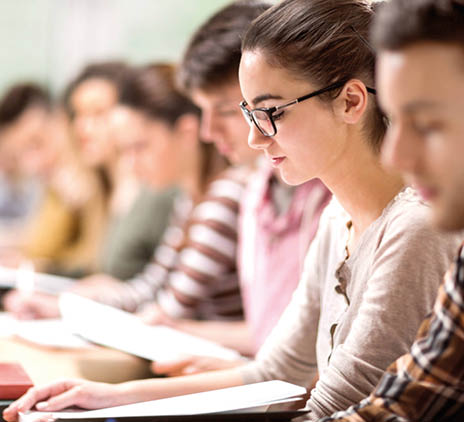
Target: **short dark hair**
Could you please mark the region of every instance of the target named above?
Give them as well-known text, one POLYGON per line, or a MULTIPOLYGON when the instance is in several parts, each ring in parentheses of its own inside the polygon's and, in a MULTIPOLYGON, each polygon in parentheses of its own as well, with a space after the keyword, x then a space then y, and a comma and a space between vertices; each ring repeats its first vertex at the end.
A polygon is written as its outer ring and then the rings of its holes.
POLYGON ((452 43, 464 46, 464 0, 391 0, 382 6, 372 28, 371 37, 376 48, 390 50, 398 50, 418 42, 429 41, 452 43))
POLYGON ((253 20, 270 7, 266 2, 249 0, 235 2, 222 9, 206 21, 193 35, 183 56, 178 73, 178 82, 180 87, 187 91, 198 89, 208 90, 208 88, 228 82, 231 78, 237 75, 241 57, 241 38, 253 20))
MULTIPOLYGON (((245 35, 242 50, 257 50, 263 53, 270 64, 284 68, 299 78, 303 78, 321 88, 339 81, 345 82, 353 78, 359 78, 367 85, 375 85, 375 54, 367 41, 371 22, 375 13, 374 7, 366 0, 283 0, 264 13, 253 22, 245 35)), ((365 129, 368 135, 370 145, 378 152, 387 127, 387 122, 376 101, 366 120, 365 129)), ((339 94, 340 89, 319 97, 324 101, 329 101, 339 94)))
POLYGON ((115 86, 119 95, 130 73, 130 69, 127 64, 121 61, 106 61, 108 62, 93 63, 88 65, 78 74, 76 78, 72 80, 66 88, 63 95, 63 101, 64 107, 69 116, 73 117, 74 113, 70 101, 72 95, 75 89, 82 83, 90 79, 94 79, 94 78, 107 80, 115 86))
POLYGON ((0 101, 0 128, 9 125, 15 121, 28 109, 34 106, 49 110, 51 107, 51 99, 49 94, 45 89, 34 83, 22 83, 11 86, 0 101))
POLYGON ((149 64, 139 68, 134 68, 131 73, 131 77, 126 80, 121 92, 119 102, 142 111, 147 115, 153 118, 162 120, 173 126, 179 117, 185 114, 191 114, 200 115, 200 110, 184 95, 180 91, 176 86, 175 81, 175 69, 174 65, 165 63, 149 64))

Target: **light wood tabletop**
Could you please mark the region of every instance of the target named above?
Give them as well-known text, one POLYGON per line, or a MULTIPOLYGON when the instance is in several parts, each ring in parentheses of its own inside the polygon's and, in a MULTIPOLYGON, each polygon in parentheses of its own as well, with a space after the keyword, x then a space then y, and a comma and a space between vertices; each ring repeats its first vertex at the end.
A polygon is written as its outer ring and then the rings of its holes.
POLYGON ((0 362, 20 362, 34 383, 40 385, 57 379, 70 378, 81 378, 96 381, 116 383, 136 379, 150 377, 149 362, 131 355, 115 350, 97 346, 77 349, 64 349, 37 345, 13 336, 0 337, 0 362))

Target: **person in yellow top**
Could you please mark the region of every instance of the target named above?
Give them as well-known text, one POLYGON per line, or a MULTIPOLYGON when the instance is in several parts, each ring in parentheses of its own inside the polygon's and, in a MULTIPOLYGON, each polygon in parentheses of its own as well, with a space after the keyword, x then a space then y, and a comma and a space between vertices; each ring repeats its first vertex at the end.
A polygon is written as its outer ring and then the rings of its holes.
POLYGON ((95 266, 95 258, 101 234, 101 223, 103 216, 103 196, 95 176, 83 167, 79 161, 69 138, 66 118, 61 110, 52 107, 48 94, 41 88, 32 84, 21 84, 11 87, 0 103, 0 142, 14 145, 20 173, 38 180, 43 187, 43 195, 37 208, 22 228, 15 230, 14 236, 15 242, 4 249, 0 255, 0 263, 16 267, 23 259, 31 260, 36 268, 43 271, 69 275, 79 275, 91 271, 95 266))

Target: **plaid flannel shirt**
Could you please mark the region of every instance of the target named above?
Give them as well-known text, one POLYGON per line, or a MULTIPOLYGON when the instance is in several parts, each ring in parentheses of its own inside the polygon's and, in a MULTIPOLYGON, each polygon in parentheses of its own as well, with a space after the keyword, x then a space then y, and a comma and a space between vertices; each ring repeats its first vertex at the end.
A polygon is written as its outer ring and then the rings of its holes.
POLYGON ((401 357, 389 367, 372 394, 361 402, 345 411, 335 413, 332 417, 322 419, 321 422, 337 421, 354 422, 402 422, 406 421, 435 422, 464 420, 464 245, 462 245, 454 265, 446 274, 431 315, 422 324, 417 337, 409 353, 401 357))

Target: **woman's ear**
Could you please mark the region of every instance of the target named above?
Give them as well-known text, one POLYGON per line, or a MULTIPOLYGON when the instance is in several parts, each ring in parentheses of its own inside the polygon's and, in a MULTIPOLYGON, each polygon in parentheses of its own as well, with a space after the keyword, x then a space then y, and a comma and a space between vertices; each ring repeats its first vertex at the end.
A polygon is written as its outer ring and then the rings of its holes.
POLYGON ((340 115, 345 123, 352 124, 358 123, 364 114, 368 104, 368 93, 365 85, 361 80, 353 79, 346 83, 338 98, 338 110, 340 115))
POLYGON ((184 140, 188 142, 193 142, 197 143, 199 139, 200 121, 199 117, 193 114, 184 114, 177 119, 174 126, 175 135, 180 139, 184 140))

